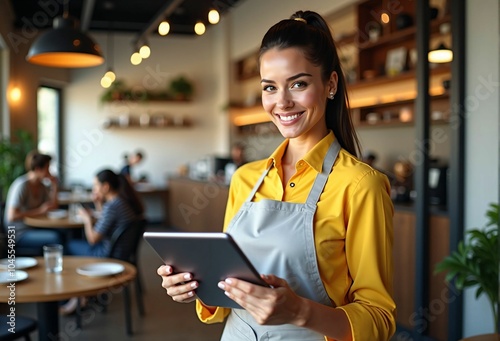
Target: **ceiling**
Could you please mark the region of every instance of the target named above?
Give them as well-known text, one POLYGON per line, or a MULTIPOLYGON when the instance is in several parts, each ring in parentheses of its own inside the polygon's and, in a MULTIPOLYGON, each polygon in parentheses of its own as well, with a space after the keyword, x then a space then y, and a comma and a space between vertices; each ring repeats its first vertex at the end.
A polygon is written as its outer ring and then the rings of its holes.
POLYGON ((155 33, 159 22, 166 18, 170 24, 170 34, 194 35, 193 27, 197 21, 202 21, 209 28, 207 16, 209 9, 216 8, 222 16, 243 0, 68 0, 46 1, 24 0, 10 0, 15 16, 14 27, 21 28, 31 25, 42 29, 52 27, 52 19, 63 14, 64 7, 68 6, 68 14, 79 20, 82 30, 91 32, 106 31, 136 33, 140 35, 147 33, 155 33))

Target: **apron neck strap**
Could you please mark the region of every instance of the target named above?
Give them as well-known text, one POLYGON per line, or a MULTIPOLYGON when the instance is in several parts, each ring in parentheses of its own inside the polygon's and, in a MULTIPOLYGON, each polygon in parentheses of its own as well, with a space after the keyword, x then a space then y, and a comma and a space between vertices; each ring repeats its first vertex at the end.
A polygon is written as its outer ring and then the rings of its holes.
POLYGON ((317 174, 315 181, 307 199, 306 204, 316 206, 316 205, 328 179, 328 177, 336 160, 341 148, 336 138, 331 144, 327 153, 323 161, 322 172, 317 174))

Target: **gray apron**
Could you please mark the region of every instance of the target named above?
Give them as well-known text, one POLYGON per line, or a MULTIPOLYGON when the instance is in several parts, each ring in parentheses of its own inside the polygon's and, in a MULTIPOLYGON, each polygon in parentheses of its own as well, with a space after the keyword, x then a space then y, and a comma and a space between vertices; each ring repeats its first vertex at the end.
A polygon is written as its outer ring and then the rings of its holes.
MULTIPOLYGON (((251 202, 254 196, 268 172, 269 168, 265 170, 251 192, 249 196, 229 225, 227 232, 233 237, 260 273, 265 274, 273 274, 279 277, 286 279, 289 285, 298 295, 328 306, 333 306, 321 280, 317 262, 314 239, 314 217, 318 201, 340 149, 339 143, 335 140, 331 145, 323 162, 322 171, 317 176, 305 204, 293 203, 265 199, 258 202, 251 202)), ((289 324, 273 326, 259 325, 245 309, 233 309, 227 319, 221 341, 251 340, 256 341, 294 340, 309 341, 324 341, 324 336, 311 330, 289 324)))

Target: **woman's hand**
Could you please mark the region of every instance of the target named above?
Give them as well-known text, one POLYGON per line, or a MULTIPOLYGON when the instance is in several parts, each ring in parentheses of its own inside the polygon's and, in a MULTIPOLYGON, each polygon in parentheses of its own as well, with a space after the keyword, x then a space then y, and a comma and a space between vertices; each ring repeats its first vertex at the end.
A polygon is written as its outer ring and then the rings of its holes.
POLYGON ((309 315, 309 306, 307 300, 295 294, 288 285, 287 281, 273 275, 261 275, 265 282, 273 287, 269 288, 233 278, 228 278, 224 281, 219 282, 219 287, 225 291, 225 294, 249 312, 259 324, 266 325, 293 324, 300 326, 304 326, 309 315))
POLYGON ((78 205, 77 212, 78 215, 82 218, 84 222, 87 221, 91 222, 92 220, 92 212, 88 209, 84 208, 82 205, 78 205))
POLYGON ((166 265, 158 267, 157 272, 162 278, 162 287, 166 289, 167 293, 174 301, 182 303, 188 303, 193 301, 197 298, 194 290, 198 287, 198 281, 192 281, 193 277, 191 273, 185 273, 173 274, 172 266, 166 265))

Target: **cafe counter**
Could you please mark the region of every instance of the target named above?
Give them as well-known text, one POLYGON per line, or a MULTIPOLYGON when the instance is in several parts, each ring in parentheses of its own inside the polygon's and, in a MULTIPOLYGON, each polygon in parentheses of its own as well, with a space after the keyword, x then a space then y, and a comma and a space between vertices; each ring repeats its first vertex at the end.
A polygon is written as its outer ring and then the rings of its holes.
POLYGON ((228 196, 229 186, 224 183, 213 181, 206 181, 196 180, 186 177, 171 177, 168 182, 169 192, 169 211, 168 213, 170 226, 181 231, 194 232, 218 232, 222 231, 223 227, 225 207, 227 202, 228 196))

